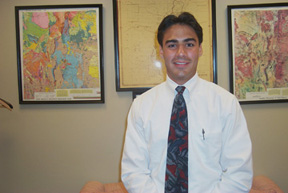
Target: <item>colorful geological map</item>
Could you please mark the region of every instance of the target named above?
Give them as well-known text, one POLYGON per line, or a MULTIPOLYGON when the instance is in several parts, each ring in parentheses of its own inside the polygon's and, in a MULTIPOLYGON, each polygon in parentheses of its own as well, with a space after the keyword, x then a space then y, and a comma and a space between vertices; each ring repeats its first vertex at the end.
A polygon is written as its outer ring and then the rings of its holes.
POLYGON ((234 82, 235 94, 238 99, 248 100, 261 99, 259 100, 274 99, 288 99, 288 26, 288 10, 270 9, 266 10, 238 10, 234 12, 234 28, 234 51, 234 82))
POLYGON ((21 16, 22 36, 21 48, 22 60, 22 72, 23 100, 70 100, 86 98, 99 98, 100 82, 100 75, 99 70, 100 66, 99 57, 99 34, 97 34, 97 10, 57 11, 58 10, 48 11, 43 11, 33 12, 31 11, 23 12, 21 16))

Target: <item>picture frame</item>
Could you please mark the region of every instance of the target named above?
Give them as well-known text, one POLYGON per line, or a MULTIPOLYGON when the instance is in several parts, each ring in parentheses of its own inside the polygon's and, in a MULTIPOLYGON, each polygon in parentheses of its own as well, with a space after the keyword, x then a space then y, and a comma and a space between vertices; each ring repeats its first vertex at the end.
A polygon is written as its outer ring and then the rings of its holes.
POLYGON ((230 63, 230 90, 237 98, 241 104, 288 102, 288 24, 288 3, 275 3, 271 4, 260 4, 238 5, 230 5, 227 7, 228 15, 229 51, 230 63))
POLYGON ((204 0, 200 3, 196 0, 183 0, 177 1, 177 6, 173 0, 153 0, 148 2, 144 1, 136 0, 132 3, 129 1, 113 0, 114 25, 115 57, 115 67, 116 91, 133 91, 133 97, 142 93, 154 86, 166 80, 166 71, 163 59, 159 56, 159 46, 157 42, 157 28, 163 18, 169 14, 178 14, 185 11, 193 13, 203 29, 204 35, 203 47, 204 52, 200 59, 198 67, 198 71, 199 76, 212 82, 217 83, 216 46, 216 21, 215 0, 204 0))
POLYGON ((15 6, 16 33, 17 47, 18 82, 19 86, 19 104, 56 104, 79 103, 104 103, 103 48, 102 4, 82 4, 80 5, 54 5, 32 6, 15 6))

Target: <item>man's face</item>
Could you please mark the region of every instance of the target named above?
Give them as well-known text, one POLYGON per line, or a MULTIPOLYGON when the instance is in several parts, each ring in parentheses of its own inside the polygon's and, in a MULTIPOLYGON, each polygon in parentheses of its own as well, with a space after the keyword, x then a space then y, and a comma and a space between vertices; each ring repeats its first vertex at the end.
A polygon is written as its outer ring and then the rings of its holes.
POLYGON ((202 54, 202 45, 199 45, 199 41, 195 31, 190 27, 188 25, 184 25, 176 24, 167 29, 164 34, 163 41, 163 45, 160 49, 160 56, 164 59, 168 76, 175 82, 180 85, 182 85, 190 79, 195 75, 197 69, 198 59, 202 54))

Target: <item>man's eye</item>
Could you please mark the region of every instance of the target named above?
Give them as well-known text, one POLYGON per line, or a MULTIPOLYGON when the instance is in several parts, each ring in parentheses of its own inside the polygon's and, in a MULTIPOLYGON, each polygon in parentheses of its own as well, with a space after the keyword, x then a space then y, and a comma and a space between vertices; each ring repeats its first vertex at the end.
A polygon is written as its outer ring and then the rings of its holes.
POLYGON ((193 47, 194 45, 194 43, 187 43, 186 46, 189 47, 193 47))
POLYGON ((177 46, 174 44, 170 44, 169 43, 168 48, 175 48, 177 46))

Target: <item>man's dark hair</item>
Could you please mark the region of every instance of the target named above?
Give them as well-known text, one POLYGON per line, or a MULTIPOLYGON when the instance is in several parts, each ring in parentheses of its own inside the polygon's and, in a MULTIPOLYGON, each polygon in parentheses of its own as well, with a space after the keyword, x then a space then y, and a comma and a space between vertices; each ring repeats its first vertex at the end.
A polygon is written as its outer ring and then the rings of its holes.
POLYGON ((160 24, 158 28, 157 38, 158 42, 161 46, 161 47, 163 46, 163 42, 164 34, 167 29, 173 25, 178 24, 183 25, 187 25, 191 27, 196 32, 199 42, 199 44, 200 46, 203 40, 203 33, 202 28, 193 15, 187 12, 182 12, 178 17, 174 15, 169 15, 164 18, 160 24))

